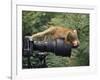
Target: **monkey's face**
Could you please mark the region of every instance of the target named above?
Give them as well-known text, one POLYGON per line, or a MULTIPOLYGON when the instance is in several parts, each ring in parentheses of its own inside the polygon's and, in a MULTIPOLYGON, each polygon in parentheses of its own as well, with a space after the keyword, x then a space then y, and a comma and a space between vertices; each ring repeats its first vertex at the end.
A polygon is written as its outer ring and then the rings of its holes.
POLYGON ((78 37, 77 30, 74 30, 70 32, 69 33, 67 37, 67 40, 71 43, 74 48, 77 48, 78 47, 80 43, 78 37))

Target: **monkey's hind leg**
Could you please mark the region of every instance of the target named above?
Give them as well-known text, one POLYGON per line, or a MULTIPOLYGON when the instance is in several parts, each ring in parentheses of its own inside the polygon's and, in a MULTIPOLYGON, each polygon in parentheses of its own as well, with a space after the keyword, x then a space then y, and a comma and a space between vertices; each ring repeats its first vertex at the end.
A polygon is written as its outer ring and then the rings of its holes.
POLYGON ((50 34, 55 31, 56 27, 52 27, 48 28, 47 30, 45 30, 42 32, 37 33, 32 35, 31 37, 32 39, 40 37, 44 37, 46 34, 50 34))

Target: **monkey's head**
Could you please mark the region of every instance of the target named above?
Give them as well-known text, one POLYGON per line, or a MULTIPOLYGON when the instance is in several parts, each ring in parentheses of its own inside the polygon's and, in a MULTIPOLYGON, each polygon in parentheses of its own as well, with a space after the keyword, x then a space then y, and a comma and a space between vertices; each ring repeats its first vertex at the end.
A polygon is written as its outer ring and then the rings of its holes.
POLYGON ((72 43, 70 44, 74 47, 72 48, 77 48, 79 46, 80 42, 78 38, 77 30, 73 30, 69 32, 67 37, 67 41, 70 43, 72 43))

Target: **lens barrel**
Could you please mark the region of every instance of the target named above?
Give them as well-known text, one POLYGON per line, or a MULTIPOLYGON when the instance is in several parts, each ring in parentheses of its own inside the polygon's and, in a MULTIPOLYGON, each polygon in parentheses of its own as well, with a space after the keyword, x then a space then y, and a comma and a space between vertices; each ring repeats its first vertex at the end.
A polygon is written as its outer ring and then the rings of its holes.
POLYGON ((57 40, 49 41, 33 41, 33 50, 37 50, 43 52, 52 52, 56 54, 54 55, 61 56, 66 56, 70 57, 71 55, 71 50, 72 46, 69 44, 65 44, 63 39, 55 39, 57 40))

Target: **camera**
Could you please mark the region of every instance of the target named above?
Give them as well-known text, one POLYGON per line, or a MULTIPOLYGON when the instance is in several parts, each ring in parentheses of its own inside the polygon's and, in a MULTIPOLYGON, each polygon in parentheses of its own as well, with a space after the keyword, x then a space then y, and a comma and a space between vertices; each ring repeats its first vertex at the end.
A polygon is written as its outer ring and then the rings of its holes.
MULTIPOLYGON (((23 40, 23 50, 22 48, 23 52, 22 50, 23 54, 22 55, 27 58, 28 63, 28 67, 27 65, 26 68, 41 68, 48 67, 46 63, 46 55, 47 57, 49 53, 47 52, 51 52, 57 56, 68 57, 72 56, 71 55, 71 53, 72 45, 70 44, 66 44, 64 43, 64 39, 49 40, 45 41, 31 40, 27 37, 24 37, 23 40), (38 60, 38 63, 34 64, 31 64, 31 59, 30 58, 31 56, 35 58, 38 58, 39 62, 38 60)), ((25 66, 23 67, 25 68, 25 66)))
POLYGON ((30 40, 29 38, 25 38, 24 40, 24 44, 23 45, 24 51, 29 52, 28 54, 30 54, 31 56, 32 52, 32 51, 36 51, 45 52, 51 52, 55 54, 57 56, 70 57, 71 55, 71 48, 72 48, 71 44, 66 44, 64 43, 64 39, 48 40, 49 41, 38 41, 30 40))

